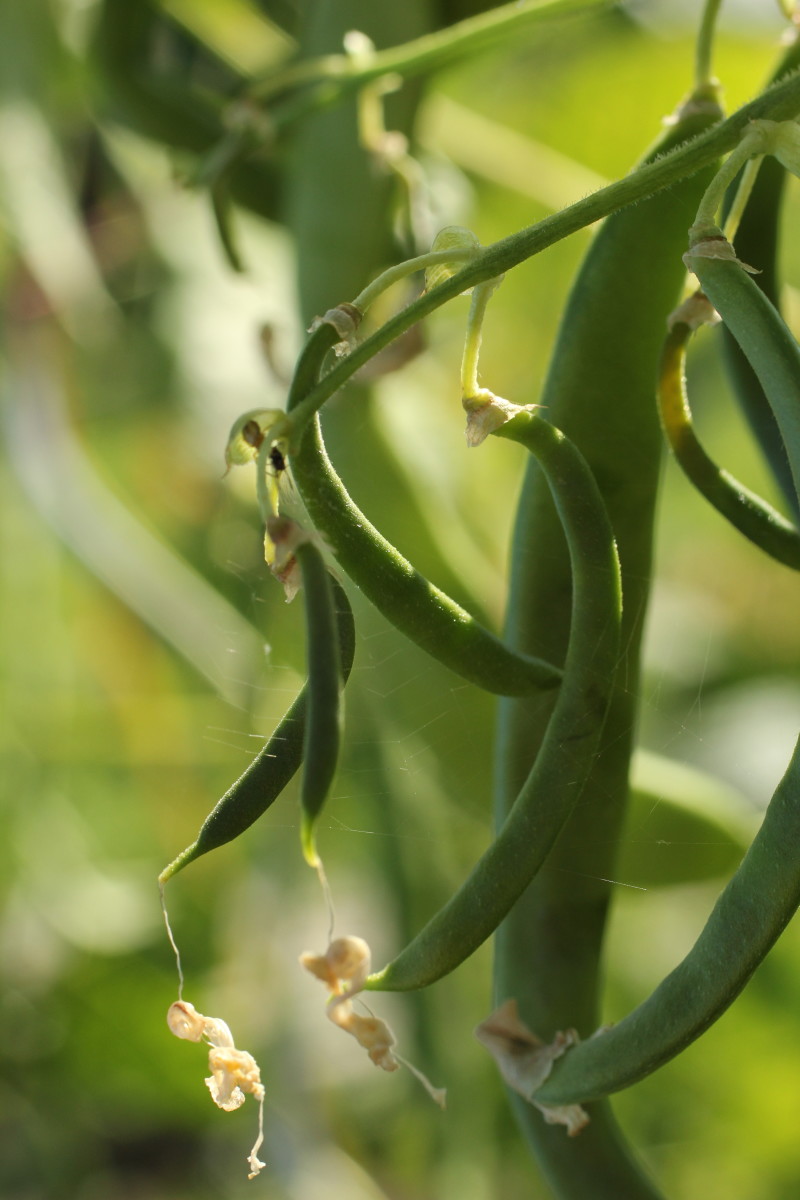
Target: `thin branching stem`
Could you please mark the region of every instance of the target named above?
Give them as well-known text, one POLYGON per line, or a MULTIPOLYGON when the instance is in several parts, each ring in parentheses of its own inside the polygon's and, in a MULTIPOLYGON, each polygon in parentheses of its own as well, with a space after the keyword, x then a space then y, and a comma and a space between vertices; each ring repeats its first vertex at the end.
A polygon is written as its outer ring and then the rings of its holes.
POLYGON ((293 442, 297 442, 309 420, 365 363, 414 324, 469 288, 498 276, 574 233, 624 207, 643 200, 694 174, 737 146, 749 122, 758 118, 788 120, 800 113, 800 71, 796 71, 705 133, 661 158, 644 165, 631 174, 529 227, 489 245, 456 274, 419 298, 360 344, 317 383, 294 408, 291 419, 293 442))

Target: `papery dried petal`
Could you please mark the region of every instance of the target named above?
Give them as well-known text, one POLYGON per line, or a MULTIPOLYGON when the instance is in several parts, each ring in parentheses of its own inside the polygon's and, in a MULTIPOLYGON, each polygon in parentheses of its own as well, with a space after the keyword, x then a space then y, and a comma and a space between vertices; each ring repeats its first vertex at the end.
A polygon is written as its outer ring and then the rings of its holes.
POLYGON ((519 1017, 516 999, 509 999, 475 1029, 475 1035, 494 1057, 503 1078, 508 1086, 542 1111, 547 1122, 566 1124, 570 1137, 576 1134, 589 1122, 589 1117, 579 1105, 555 1107, 538 1104, 534 1094, 551 1073, 553 1062, 580 1040, 575 1029, 558 1032, 551 1044, 546 1044, 528 1029, 519 1017))
POLYGON ((695 292, 684 300, 669 316, 667 320, 668 329, 672 330, 677 323, 687 325, 690 329, 695 330, 706 324, 717 324, 720 320, 719 315, 702 292, 695 292))
POLYGON ((689 271, 693 271, 692 258, 701 258, 716 259, 734 262, 746 272, 750 274, 757 274, 761 273, 758 269, 751 266, 739 259, 731 243, 721 234, 712 234, 692 244, 690 250, 683 255, 683 261, 689 271))
POLYGON ((346 990, 347 995, 352 995, 361 990, 370 972, 371 964, 371 954, 369 946, 364 939, 352 935, 334 939, 323 955, 316 955, 305 951, 300 957, 301 965, 312 974, 326 984, 333 994, 342 994, 344 990, 341 985, 348 981, 350 985, 346 990))
POLYGON ((250 1167, 249 1178, 254 1178, 265 1165, 257 1157, 257 1152, 263 1142, 263 1114, 265 1094, 258 1065, 252 1055, 235 1047, 230 1029, 222 1019, 202 1015, 188 1002, 179 1000, 170 1007, 167 1018, 170 1029, 176 1036, 197 1042, 204 1040, 209 1044, 209 1068, 212 1074, 204 1080, 215 1104, 225 1111, 235 1111, 245 1102, 246 1094, 251 1094, 259 1102, 258 1137, 247 1160, 250 1167))
POLYGON ((386 1022, 374 1016, 361 1016, 355 1012, 349 999, 329 1004, 327 1014, 334 1023, 353 1036, 368 1053, 371 1060, 385 1071, 395 1071, 400 1065, 391 1052, 396 1042, 395 1036, 386 1022))
POLYGON ((260 1078, 260 1071, 254 1058, 248 1052, 226 1047, 220 1048, 212 1047, 209 1053, 209 1066, 213 1075, 205 1081, 216 1104, 227 1111, 237 1109, 244 1101, 246 1092, 260 1098, 265 1094, 260 1078))
POLYGON ((590 1118, 586 1110, 577 1104, 566 1106, 548 1106, 538 1102, 534 1098, 533 1103, 541 1112, 546 1123, 551 1124, 561 1124, 566 1126, 568 1137, 577 1136, 586 1125, 590 1123, 590 1118))
POLYGON ((472 395, 463 397, 462 403, 467 416, 467 423, 465 433, 467 444, 470 448, 478 446, 493 432, 522 412, 533 412, 541 406, 535 404, 520 406, 494 394, 489 389, 481 388, 472 395))
POLYGON ((332 347, 338 358, 343 356, 355 347, 357 343, 356 332, 363 318, 363 314, 359 308, 348 302, 344 302, 329 310, 321 317, 317 316, 313 319, 308 332, 312 333, 325 323, 331 325, 339 336, 341 340, 332 347))
POLYGON ((171 1005, 167 1014, 167 1023, 172 1033, 179 1038, 196 1042, 201 1041, 204 1033, 206 1018, 196 1010, 191 1003, 180 1000, 171 1005))

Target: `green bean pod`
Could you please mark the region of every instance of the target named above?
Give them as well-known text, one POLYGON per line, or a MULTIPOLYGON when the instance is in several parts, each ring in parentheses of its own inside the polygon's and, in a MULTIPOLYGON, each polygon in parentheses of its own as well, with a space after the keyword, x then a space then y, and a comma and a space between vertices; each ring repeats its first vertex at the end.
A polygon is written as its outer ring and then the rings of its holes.
POLYGON ((776 560, 796 570, 800 569, 800 532, 768 503, 752 492, 710 458, 699 441, 694 429, 687 391, 684 368, 686 348, 693 329, 686 323, 677 320, 668 334, 663 347, 659 370, 658 397, 662 428, 679 465, 701 494, 742 534, 776 560))
MULTIPOLYGON (((291 456, 293 477, 313 523, 322 533, 341 566, 372 603, 401 632, 448 668, 493 694, 522 695, 558 685, 562 671, 542 659, 513 652, 454 601, 422 576, 373 526, 350 498, 326 453, 318 420, 314 417, 291 456)), ((312 335, 299 360, 288 403, 290 414, 317 381, 324 356, 339 334, 329 323, 322 323, 312 335)))
MULTIPOLYGON (((755 282, 772 303, 779 308, 779 282, 777 264, 781 207, 787 178, 786 169, 775 159, 767 156, 762 163, 735 233, 735 244, 739 258, 760 270, 755 282)), ((722 338, 725 366, 739 404, 760 444, 774 476, 794 513, 800 512, 779 430, 770 406, 756 375, 732 334, 723 325, 722 338)), ((778 82, 800 66, 800 30, 789 47, 771 78, 771 82, 778 82)))
POLYGON ((731 257, 707 257, 706 250, 729 247, 720 230, 714 226, 696 231, 687 258, 688 265, 697 277, 704 292, 739 345, 759 380, 776 420, 783 443, 796 493, 800 496, 800 348, 776 308, 731 253, 731 257))
POLYGON ((571 631, 562 684, 539 754, 498 835, 459 890, 398 957, 366 983, 372 990, 408 990, 423 987, 443 977, 471 955, 500 923, 541 866, 578 800, 598 749, 619 656, 621 607, 618 558, 610 525, 597 485, 582 455, 562 432, 538 416, 523 411, 495 432, 498 436, 519 442, 535 455, 546 475, 566 535, 573 572, 571 631))
MULTIPOLYGON (((593 240, 571 291, 541 399, 548 415, 581 449, 596 479, 608 511, 620 555, 624 603, 621 665, 602 745, 584 795, 554 853, 555 869, 540 873, 498 934, 498 984, 503 996, 516 996, 529 1026, 543 1037, 569 1025, 587 1033, 599 1022, 599 957, 614 875, 614 856, 628 798, 629 764, 635 736, 640 649, 652 568, 653 534, 663 446, 655 399, 657 366, 666 318, 675 305, 685 276, 680 259, 684 238, 712 173, 707 170, 640 204, 610 216, 593 240)), ((515 531, 506 640, 516 649, 562 662, 569 638, 570 563, 557 514, 537 462, 527 468, 515 531)), ((524 700, 503 700, 500 710, 496 818, 500 825, 526 776, 546 730, 547 708, 524 700)), ((712 123, 716 113, 710 97, 693 97, 648 157, 656 159, 712 123)))
POLYGON ((303 772, 301 788, 301 844, 306 862, 315 867, 319 865, 314 836, 316 821, 329 793, 337 767, 343 726, 341 658, 337 633, 332 580, 319 549, 311 540, 297 546, 295 555, 302 571, 304 604, 306 619, 308 689, 307 714, 303 743, 303 772))
MULTIPOLYGON (((710 167, 692 177, 684 177, 668 191, 610 216, 595 235, 574 283, 562 321, 541 400, 549 418, 575 442, 587 460, 604 499, 619 550, 624 600, 621 653, 610 709, 596 757, 581 796, 547 862, 497 931, 495 983, 499 1000, 515 996, 525 1023, 543 1039, 571 1026, 585 1036, 599 1025, 602 949, 616 871, 616 857, 629 797, 629 769, 637 722, 641 642, 652 570, 653 536, 663 445, 655 400, 657 363, 667 317, 677 302, 684 276, 680 257, 688 228, 712 174, 710 167)), ((538 463, 528 464, 515 530, 506 639, 514 649, 561 663, 569 638, 570 565, 560 525, 538 463)), ((607 1200, 621 1196, 636 1200, 656 1194, 631 1159, 608 1104, 595 1105, 588 1130, 572 1143, 543 1122, 536 1111, 519 1099, 514 1109, 555 1191, 607 1200)), ((501 701, 497 755, 496 821, 501 826, 545 734, 549 707, 522 699, 501 701)), ((688 140, 687 154, 719 115, 712 93, 692 96, 639 170, 646 172, 669 160, 671 150, 688 140)))
POLYGON ((720 896, 704 928, 690 952, 639 1007, 603 1033, 573 1048, 554 1068, 551 1078, 535 1093, 538 1102, 556 1105, 578 1103, 625 1088, 657 1069, 706 1031, 737 997, 800 905, 800 858, 796 852, 800 839, 800 741, 769 806, 761 827, 740 866, 720 896))
MULTIPOLYGON (((161 872, 159 880, 162 884, 195 859, 233 840, 251 826, 273 803, 292 779, 302 762, 309 702, 309 685, 307 682, 267 742, 240 777, 222 797, 204 822, 195 841, 161 872)), ((346 594, 336 580, 330 578, 336 607, 337 633, 342 678, 345 683, 351 671, 355 647, 355 631, 352 612, 346 594)))

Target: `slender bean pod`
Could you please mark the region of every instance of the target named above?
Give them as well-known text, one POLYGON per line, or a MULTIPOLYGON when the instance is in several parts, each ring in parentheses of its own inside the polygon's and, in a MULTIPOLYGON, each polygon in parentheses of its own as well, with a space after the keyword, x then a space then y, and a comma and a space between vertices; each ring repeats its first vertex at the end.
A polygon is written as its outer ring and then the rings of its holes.
POLYGON ((312 541, 298 545, 295 553, 302 572, 307 635, 308 701, 303 746, 303 773, 301 789, 301 842, 306 859, 312 867, 318 865, 314 833, 317 818, 327 798, 337 768, 343 723, 341 658, 337 633, 332 580, 320 551, 312 541))
POLYGON ((664 344, 659 369, 659 408, 663 430, 678 463, 699 492, 742 534, 776 560, 796 570, 800 569, 800 531, 765 501, 747 488, 710 458, 699 441, 694 429, 687 391, 684 368, 687 344, 693 332, 688 324, 678 321, 669 332, 664 344))
POLYGON ((720 896, 693 949, 642 1004, 606 1032, 573 1048, 555 1067, 552 1076, 536 1094, 537 1101, 557 1105, 581 1102, 625 1088, 665 1064, 709 1028, 735 999, 782 932, 800 904, 800 860, 795 849, 800 842, 800 742, 768 808, 761 827, 740 866, 720 896))
MULTIPOLYGON (((159 880, 162 884, 195 859, 233 840, 251 826, 274 802, 293 777, 302 761, 309 700, 309 686, 307 682, 268 741, 240 777, 223 796, 203 823, 196 840, 162 871, 159 880)), ((352 612, 346 594, 336 580, 331 578, 337 621, 337 632, 342 679, 346 682, 351 670, 355 647, 355 632, 352 612)))
POLYGON ((497 927, 539 869, 579 798, 598 748, 618 662, 621 607, 617 553, 605 507, 590 469, 574 445, 555 427, 531 413, 520 413, 495 435, 519 442, 535 455, 547 477, 567 539, 573 571, 571 631, 562 684, 539 755, 497 837, 454 896, 400 955, 366 984, 373 990, 407 990, 423 987, 446 975, 473 953, 497 927))
MULTIPOLYGON (((708 168, 641 204, 614 213, 597 232, 574 283, 563 318, 541 400, 548 415, 580 448, 598 482, 619 548, 624 599, 621 660, 601 743, 580 800, 546 863, 497 932, 495 977, 498 999, 516 998, 526 1024, 544 1039, 572 1026, 585 1035, 599 1024, 602 947, 616 871, 615 860, 629 795, 629 765, 635 737, 639 690, 639 657, 652 568, 653 534, 663 444, 655 400, 657 364, 667 315, 675 307, 684 278, 680 256, 688 227, 712 172, 708 168)), ((569 640, 570 561, 546 481, 534 461, 527 468, 514 536, 513 566, 506 635, 513 648, 561 662, 569 640)), ((517 1115, 555 1190, 599 1198, 651 1196, 653 1187, 636 1168, 605 1104, 592 1109, 590 1131, 603 1125, 609 1130, 607 1153, 582 1137, 567 1146, 561 1132, 544 1124, 532 1106, 517 1106, 517 1115)), ((501 702, 497 756, 496 821, 501 826, 545 734, 548 708, 522 700, 501 702)), ((645 175, 714 135, 701 132, 715 117, 708 93, 689 100, 677 122, 668 127, 646 162, 627 178, 645 175)))
MULTIPOLYGON (((519 695, 557 686, 562 672, 545 661, 512 652, 459 605, 422 576, 370 523, 350 498, 326 454, 318 422, 314 421, 292 457, 293 476, 314 524, 322 532, 343 569, 385 617, 414 642, 456 673, 494 694, 519 695)), ((315 331, 300 358, 288 403, 289 415, 316 381, 324 354, 338 335, 326 322, 315 331)))
MULTIPOLYGON (((516 996, 528 1024, 542 1037, 571 1025, 584 1033, 597 1026, 600 949, 614 875, 614 849, 625 814, 638 701, 640 645, 649 591, 654 523, 663 445, 655 400, 657 363, 667 316, 676 303, 684 276, 679 254, 710 173, 704 173, 643 204, 616 214, 598 231, 573 286, 541 400, 549 417, 581 448, 603 495, 619 550, 624 601, 622 661, 604 737, 585 794, 555 852, 551 870, 541 873, 499 932, 497 978, 502 997, 516 996)), ((568 642, 571 565, 547 481, 534 461, 528 466, 516 525, 507 636, 513 647, 562 662, 568 642)), ((497 819, 501 825, 546 731, 547 707, 511 700, 502 702, 499 725, 497 819)), ((657 156, 713 118, 711 112, 691 109, 670 128, 652 152, 657 156)))
MULTIPOLYGON (((735 235, 737 256, 760 271, 755 281, 764 294, 779 308, 779 281, 777 264, 781 207, 787 176, 785 168, 774 158, 767 157, 762 162, 748 199, 740 216, 735 235)), ((800 511, 778 426, 755 372, 727 327, 723 326, 722 335, 725 365, 738 402, 760 444, 774 476, 795 514, 800 511)), ((787 50, 770 82, 779 82, 800 66, 800 29, 793 44, 787 50)))
POLYGON ((783 442, 796 492, 800 496, 800 348, 776 308, 735 258, 707 257, 704 248, 729 246, 717 227, 706 227, 697 231, 687 257, 688 264, 697 277, 704 292, 741 348, 759 380, 775 417, 783 442))

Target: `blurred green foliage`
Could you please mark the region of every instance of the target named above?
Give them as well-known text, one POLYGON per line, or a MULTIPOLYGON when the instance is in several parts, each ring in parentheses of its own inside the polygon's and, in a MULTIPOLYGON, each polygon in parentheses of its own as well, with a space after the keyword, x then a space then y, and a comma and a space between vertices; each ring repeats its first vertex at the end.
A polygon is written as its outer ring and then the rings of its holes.
MULTIPOLYGON (((260 1192, 273 1200, 543 1197, 490 1062, 470 1034, 491 1004, 486 950, 428 994, 381 1000, 411 1057, 450 1092, 443 1117, 408 1076, 376 1073, 324 1019, 317 989, 296 967, 300 950, 323 948, 327 921, 316 883, 299 858, 294 789, 241 840, 194 866, 169 888, 170 911, 187 970, 187 994, 206 1012, 221 1013, 260 1061, 267 1092, 266 1176, 248 1185, 243 1167, 253 1113, 222 1117, 204 1093, 205 1056, 170 1039, 163 1016, 176 991, 175 967, 159 915, 155 875, 185 843, 295 695, 304 665, 300 615, 265 572, 250 477, 222 476, 228 426, 247 407, 280 405, 299 340, 293 240, 278 220, 236 213, 247 274, 232 276, 220 248, 205 195, 181 185, 188 162, 124 123, 91 41, 99 4, 31 0, 0 9, 0 180, 4 454, 0 467, 2 726, 0 1193, 14 1200, 199 1200, 260 1192)), ((419 148, 440 223, 467 223, 488 243, 583 193, 588 171, 612 179, 630 167, 691 80, 689 32, 646 28, 621 17, 559 26, 432 80, 419 103, 419 148)), ((461 878, 489 837, 493 704, 410 646, 354 596, 360 641, 348 695, 345 760, 319 834, 343 929, 365 935, 379 960, 395 952, 461 878)), ((661 549, 648 648, 644 744, 723 779, 749 802, 753 820, 786 765, 800 714, 800 632, 793 578, 740 539, 668 468, 662 507, 661 549)), ((354 389, 331 404, 330 451, 357 500, 418 567, 495 624, 502 613, 506 549, 522 461, 500 442, 469 453, 462 444, 457 372, 465 305, 457 301, 429 322, 426 350, 400 374, 384 377, 369 400, 354 389)), ((799 931, 793 926, 739 1001, 703 1040, 617 1102, 620 1116, 673 1200, 712 1194, 735 1200, 793 1200, 800 1189, 799 931)), ((688 949, 715 896, 739 834, 724 834, 705 860, 689 825, 690 847, 657 823, 658 798, 633 814, 612 934, 607 1019, 635 1004, 688 949), (662 864, 649 880, 636 871, 637 846, 662 864)), ((515 269, 495 298, 485 332, 483 370, 503 396, 535 401, 562 301, 587 236, 580 236, 515 269)), ((233 0, 170 2, 163 53, 201 87, 223 86, 286 53, 294 6, 233 0), (201 62, 185 27, 215 50, 201 62)), ((774 492, 730 403, 710 336, 692 357, 699 419, 718 458, 755 487, 774 492)), ((771 23, 728 31, 716 63, 732 107, 755 92, 774 58, 778 8, 771 23)), ((799 315, 797 243, 787 246, 788 312, 799 315)), ((786 211, 787 228, 798 227, 797 188, 786 211)))

